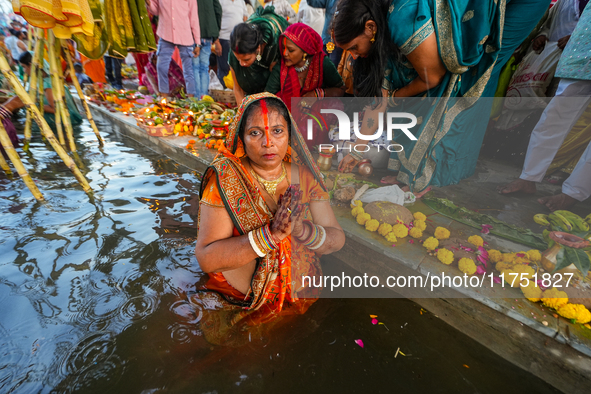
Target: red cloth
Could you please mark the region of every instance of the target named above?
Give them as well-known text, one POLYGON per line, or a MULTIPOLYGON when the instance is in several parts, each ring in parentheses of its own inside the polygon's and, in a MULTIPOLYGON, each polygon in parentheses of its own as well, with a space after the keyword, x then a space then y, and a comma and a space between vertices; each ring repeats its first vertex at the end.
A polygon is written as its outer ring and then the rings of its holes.
POLYGON ((287 67, 282 56, 280 73, 282 84, 281 91, 277 94, 286 104, 291 111, 291 97, 302 97, 307 93, 317 88, 321 88, 323 81, 323 65, 325 54, 323 51, 323 42, 321 37, 317 32, 307 25, 302 23, 296 23, 289 26, 279 38, 280 53, 284 54, 284 37, 290 40, 308 55, 310 63, 306 79, 302 88, 300 86, 297 73, 294 66, 287 67))

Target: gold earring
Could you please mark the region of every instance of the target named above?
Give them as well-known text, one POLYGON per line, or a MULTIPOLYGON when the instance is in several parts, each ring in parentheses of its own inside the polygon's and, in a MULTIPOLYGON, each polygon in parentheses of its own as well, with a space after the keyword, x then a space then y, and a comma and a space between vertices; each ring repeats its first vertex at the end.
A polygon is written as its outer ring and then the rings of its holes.
POLYGON ((374 30, 373 35, 373 36, 371 40, 369 41, 372 43, 376 42, 375 41, 376 30, 375 32, 374 30))
POLYGON ((305 52, 303 56, 303 61, 306 61, 307 54, 305 52))
POLYGON ((260 54, 260 49, 257 53, 256 60, 260 62, 262 58, 260 54))

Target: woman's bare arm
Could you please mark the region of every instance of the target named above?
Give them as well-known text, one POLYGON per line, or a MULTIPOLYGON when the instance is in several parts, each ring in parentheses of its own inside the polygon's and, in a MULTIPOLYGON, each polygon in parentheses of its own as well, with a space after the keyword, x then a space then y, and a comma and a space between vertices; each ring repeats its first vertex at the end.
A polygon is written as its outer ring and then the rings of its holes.
POLYGON ((243 90, 240 86, 236 78, 235 72, 234 71, 232 67, 230 69, 232 75, 233 81, 233 90, 236 100, 237 104, 240 105, 245 96, 243 90))
POLYGON ((258 257, 251 246, 247 235, 235 237, 233 237, 233 233, 234 225, 230 217, 224 208, 215 208, 201 203, 200 210, 200 226, 195 251, 195 255, 199 264, 204 272, 220 272, 227 271, 239 268, 254 260, 258 257))
POLYGON ((316 253, 321 254, 329 254, 338 251, 344 246, 345 240, 345 235, 334 214, 329 201, 311 201, 309 206, 313 219, 314 224, 323 226, 326 231, 326 239, 323 245, 319 248, 315 250, 316 253))

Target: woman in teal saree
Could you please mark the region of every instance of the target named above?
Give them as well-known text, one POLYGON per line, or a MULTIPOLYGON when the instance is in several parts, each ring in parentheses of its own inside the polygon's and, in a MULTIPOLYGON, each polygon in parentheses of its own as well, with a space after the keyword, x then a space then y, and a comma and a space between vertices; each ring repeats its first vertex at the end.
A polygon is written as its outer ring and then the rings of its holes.
MULTIPOLYGON (((457 183, 474 172, 488 117, 482 115, 490 104, 480 98, 492 89, 493 96, 499 69, 508 57, 527 35, 546 10, 550 0, 370 0, 362 2, 342 0, 333 21, 333 36, 336 44, 352 53, 356 59, 354 67, 354 83, 357 96, 388 98, 373 104, 373 109, 366 112, 361 134, 373 134, 378 124, 375 120, 378 112, 385 112, 387 103, 395 106, 401 97, 428 97, 428 100, 404 100, 404 112, 420 114, 418 126, 411 130, 418 140, 411 140, 401 132, 394 133, 393 139, 405 149, 392 155, 399 169, 397 181, 409 185, 412 191, 420 192, 431 185, 442 186, 457 183), (513 25, 518 18, 519 28, 513 25)), ((349 154, 341 164, 340 170, 349 170, 356 164, 357 158, 349 154)))

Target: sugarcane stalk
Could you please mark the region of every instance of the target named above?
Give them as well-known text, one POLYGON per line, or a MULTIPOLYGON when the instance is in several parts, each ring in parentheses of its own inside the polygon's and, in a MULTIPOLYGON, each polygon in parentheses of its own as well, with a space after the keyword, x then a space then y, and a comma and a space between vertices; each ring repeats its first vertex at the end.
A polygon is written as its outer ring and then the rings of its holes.
POLYGON ((8 63, 2 53, 0 53, 0 70, 24 104, 28 111, 32 113, 33 118, 41 130, 42 134, 71 171, 85 192, 91 196, 92 190, 88 182, 70 157, 58 142, 54 134, 37 107, 33 105, 32 101, 14 73, 12 71, 8 63))
POLYGON ((12 171, 10 168, 3 155, 0 152, 0 167, 5 173, 8 177, 12 177, 12 171))
POLYGON ((90 123, 94 133, 97 137, 100 147, 104 146, 104 142, 100 134, 92 115, 84 94, 75 73, 71 56, 66 44, 62 40, 62 46, 64 49, 66 59, 70 72, 70 76, 85 110, 87 118, 90 123))
MULTIPOLYGON (((61 83, 57 69, 57 65, 55 47, 55 37, 51 29, 48 33, 48 51, 50 67, 50 72, 52 80, 52 88, 55 107, 55 122, 59 140, 61 144, 65 146, 65 142, 62 124, 62 122, 66 120, 64 116, 62 120, 63 108, 63 101, 60 86, 61 83)), ((70 150, 75 151, 75 145, 73 150, 72 148, 72 142, 70 142, 70 150)))
POLYGON ((38 89, 38 96, 39 110, 42 116, 44 116, 44 98, 45 100, 44 93, 43 69, 42 71, 41 67, 38 71, 38 84, 39 82, 38 89))
MULTIPOLYGON (((37 35, 36 33, 37 40, 31 68, 31 73, 29 88, 29 94, 33 101, 33 104, 37 105, 38 94, 37 96, 38 88, 38 75, 37 70, 43 68, 39 66, 39 62, 42 57, 44 41, 42 37, 42 29, 37 29, 37 35)), ((27 111, 24 134, 24 149, 27 150, 31 137, 31 129, 32 121, 31 114, 27 111)))
POLYGON ((32 179, 24 166, 11 141, 1 121, 0 123, 0 143, 3 147, 7 155, 8 156, 17 172, 25 184, 29 189, 33 195, 39 202, 44 200, 43 196, 32 179))
POLYGON ((66 92, 67 87, 61 64, 61 48, 60 40, 56 38, 56 44, 55 42, 56 50, 56 54, 60 54, 56 57, 56 61, 59 80, 59 87, 62 100, 62 107, 61 111, 62 121, 64 126, 66 130, 66 135, 72 152, 76 152, 76 148, 73 131, 73 127, 72 127, 69 109, 67 105, 66 92))

